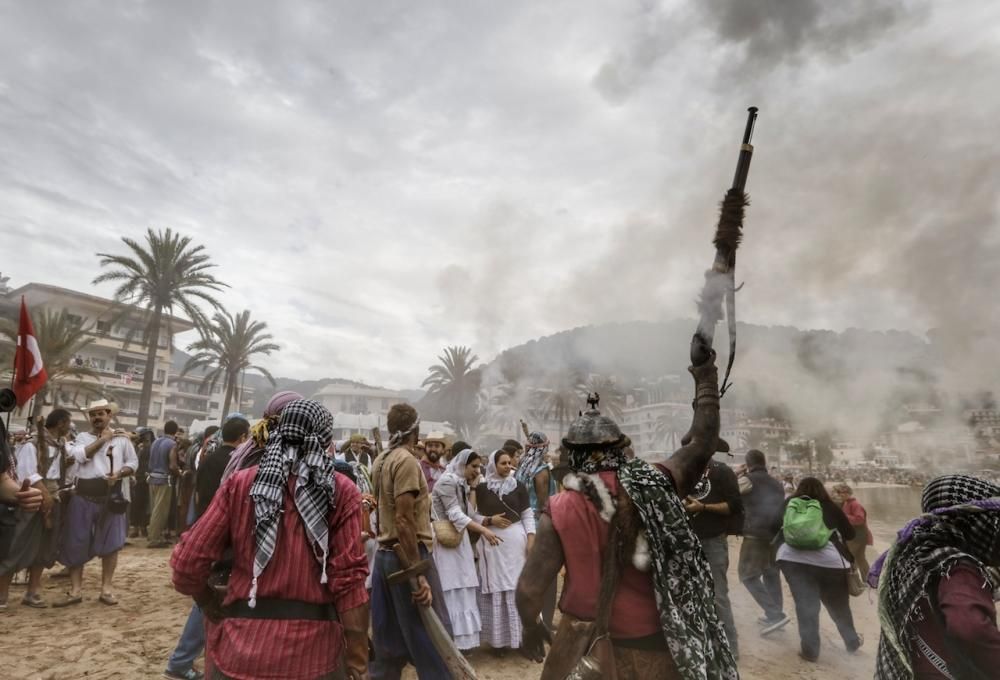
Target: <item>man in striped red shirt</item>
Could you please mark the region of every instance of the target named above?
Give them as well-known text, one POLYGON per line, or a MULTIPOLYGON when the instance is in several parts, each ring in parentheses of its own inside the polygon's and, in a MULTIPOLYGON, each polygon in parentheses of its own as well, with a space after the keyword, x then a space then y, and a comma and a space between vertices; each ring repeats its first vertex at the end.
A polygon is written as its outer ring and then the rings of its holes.
POLYGON ((361 495, 351 480, 333 471, 333 458, 325 453, 332 439, 332 415, 315 401, 300 400, 287 406, 276 431, 272 433, 260 465, 236 473, 218 490, 209 509, 183 537, 172 555, 173 580, 177 591, 193 596, 212 623, 207 624, 207 653, 215 674, 209 678, 308 680, 331 678, 346 664, 347 677, 356 680, 368 679, 368 597, 365 588, 368 566, 360 540, 361 495), (206 582, 214 562, 222 559, 227 548, 232 550, 232 570, 221 612, 206 582))

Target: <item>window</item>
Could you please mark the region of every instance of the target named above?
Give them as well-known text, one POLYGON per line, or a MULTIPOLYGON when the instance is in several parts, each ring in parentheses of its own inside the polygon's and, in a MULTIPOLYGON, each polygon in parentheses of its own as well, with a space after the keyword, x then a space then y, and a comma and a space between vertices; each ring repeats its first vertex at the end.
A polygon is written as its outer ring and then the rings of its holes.
POLYGON ((111 330, 111 325, 110 321, 104 321, 98 320, 96 323, 96 330, 97 334, 102 335, 106 335, 110 334, 111 330))
POLYGON ((155 418, 159 418, 162 410, 162 402, 153 402, 149 412, 149 416, 155 418))
POLYGON ((220 402, 216 402, 212 401, 214 402, 210 402, 210 409, 214 410, 219 408, 220 406, 220 402))
POLYGON ((384 411, 388 411, 390 407, 389 404, 389 400, 387 399, 382 399, 381 402, 381 409, 384 411))
POLYGON ((157 369, 155 375, 155 381, 162 384, 166 377, 166 373, 164 369, 157 369))
POLYGON ((67 319, 73 324, 80 326, 82 326, 84 320, 81 316, 74 314, 67 313, 67 319))
POLYGON ((134 359, 127 357, 117 357, 115 364, 115 373, 128 374, 140 378, 143 374, 144 361, 139 359, 134 359))

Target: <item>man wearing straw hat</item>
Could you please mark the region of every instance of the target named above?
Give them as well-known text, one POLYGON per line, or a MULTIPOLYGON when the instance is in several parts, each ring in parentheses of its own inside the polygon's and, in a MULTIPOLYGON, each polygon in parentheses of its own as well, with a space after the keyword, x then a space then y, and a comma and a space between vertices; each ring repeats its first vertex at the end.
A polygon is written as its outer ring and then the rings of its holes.
MULTIPOLYGON (((137 454, 125 431, 112 429, 110 422, 119 409, 115 403, 102 399, 90 403, 85 410, 91 425, 90 432, 79 433, 68 454, 76 465, 76 487, 68 503, 61 550, 60 561, 69 568, 71 589, 62 600, 57 601, 54 606, 68 606, 82 603, 82 580, 84 564, 97 555, 102 558, 102 583, 99 601, 107 606, 119 603, 112 590, 112 582, 117 563, 118 553, 125 544, 127 529, 127 514, 112 511, 109 504, 112 487, 119 480, 133 475, 138 466, 137 454)), ((128 485, 123 485, 123 494, 128 500, 128 485)))

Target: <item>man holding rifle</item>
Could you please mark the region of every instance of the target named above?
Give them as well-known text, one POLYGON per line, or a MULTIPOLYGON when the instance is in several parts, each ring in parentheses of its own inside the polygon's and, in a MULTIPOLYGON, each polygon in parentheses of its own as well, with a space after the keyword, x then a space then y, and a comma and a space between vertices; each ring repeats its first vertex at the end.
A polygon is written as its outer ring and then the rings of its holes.
POLYGON ((752 151, 750 144, 757 109, 751 108, 733 186, 726 194, 715 236, 716 255, 699 300, 700 320, 690 346, 691 373, 695 380, 692 428, 682 440, 683 446, 662 464, 652 465, 626 455, 630 442, 615 423, 597 410, 599 395, 587 398, 591 408, 571 425, 562 443, 573 473, 564 479, 565 492, 551 499, 539 522, 534 546, 518 584, 517 604, 524 628, 523 654, 536 661, 545 660, 541 680, 572 678, 736 680, 738 673, 732 645, 716 612, 711 566, 685 512, 684 503, 717 451, 729 451, 719 436, 720 399, 727 386, 735 349, 735 254, 742 235, 743 212, 747 202, 744 189, 752 151), (551 636, 540 617, 545 590, 565 566, 566 574, 560 608, 564 615, 547 659, 543 642, 551 636), (722 318, 724 301, 730 336, 728 368, 720 390, 713 346, 715 327, 722 318))
MULTIPOLYGON (((79 434, 69 452, 71 460, 76 464, 76 487, 67 505, 60 561, 69 568, 71 589, 64 598, 55 603, 56 608, 82 603, 82 581, 84 564, 97 555, 102 561, 102 585, 99 601, 106 605, 115 605, 119 602, 111 590, 119 552, 125 544, 127 532, 127 514, 109 510, 109 498, 114 482, 133 475, 138 466, 138 458, 130 439, 124 431, 112 429, 112 419, 118 409, 117 405, 104 399, 91 402, 86 410, 92 431, 79 434)), ((123 492, 127 500, 128 487, 124 485, 123 492)))

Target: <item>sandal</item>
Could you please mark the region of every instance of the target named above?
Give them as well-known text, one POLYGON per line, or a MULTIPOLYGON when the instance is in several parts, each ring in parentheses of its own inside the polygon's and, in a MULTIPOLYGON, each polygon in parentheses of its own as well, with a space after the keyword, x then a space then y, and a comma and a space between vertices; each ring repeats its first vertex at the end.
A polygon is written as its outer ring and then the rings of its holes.
POLYGON ((109 606, 113 606, 118 604, 117 598, 112 594, 106 593, 102 593, 98 599, 102 603, 109 606))
POLYGON ((21 601, 22 605, 35 608, 47 608, 48 606, 45 600, 37 593, 33 593, 31 594, 25 594, 21 601))
POLYGON ((70 593, 66 593, 64 598, 53 603, 53 608, 58 608, 65 607, 82 603, 83 599, 81 595, 74 596, 70 593))

